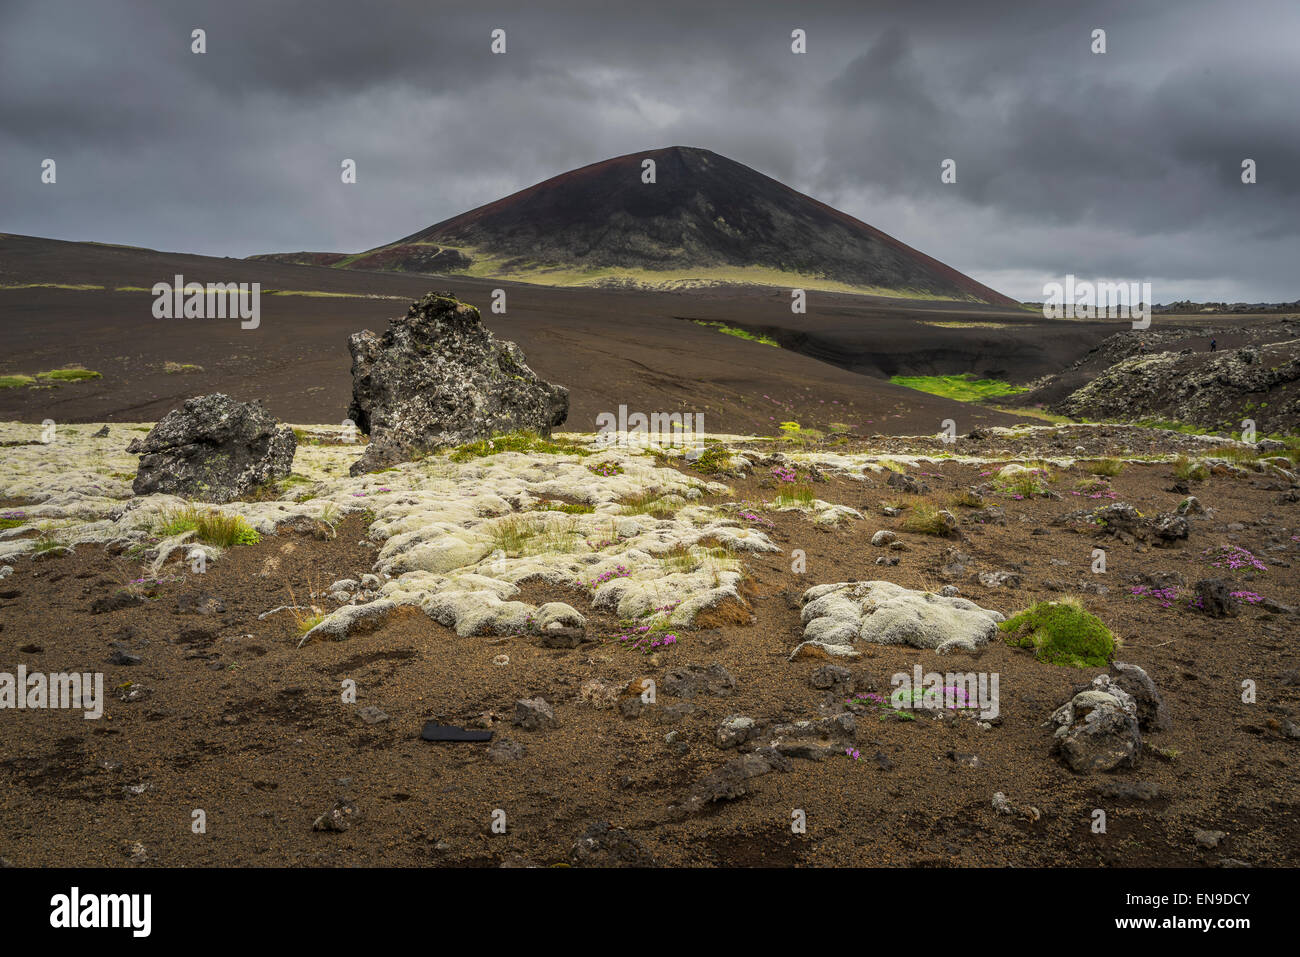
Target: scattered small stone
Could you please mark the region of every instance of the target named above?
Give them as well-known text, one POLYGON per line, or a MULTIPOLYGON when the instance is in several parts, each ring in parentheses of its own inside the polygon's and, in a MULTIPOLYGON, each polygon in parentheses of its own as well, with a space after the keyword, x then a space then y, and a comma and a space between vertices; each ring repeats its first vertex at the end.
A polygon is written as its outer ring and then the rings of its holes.
POLYGON ((992 806, 996 813, 1006 815, 1010 815, 1014 813, 1014 808, 1003 792, 995 792, 992 797, 992 806))
POLYGON ((558 725, 553 709, 544 699, 539 697, 532 699, 519 699, 515 704, 514 724, 526 730, 536 730, 546 728, 552 728, 558 725))
POLYGON ((1218 848, 1225 838, 1228 836, 1226 832, 1215 830, 1197 829, 1194 833, 1193 837, 1196 844, 1200 847, 1206 849, 1213 849, 1218 848))
POLYGON ((871 545, 878 547, 884 547, 894 543, 897 539, 896 533, 890 530, 884 529, 876 532, 871 539, 871 545))
POLYGON ((525 746, 510 739, 502 738, 492 743, 487 750, 487 757, 495 763, 503 763, 521 759, 526 753, 525 746))
POLYGON ((722 664, 716 662, 704 667, 693 664, 667 671, 659 685, 660 689, 666 693, 681 698, 693 698, 698 695, 727 696, 733 692, 736 686, 736 680, 722 664))
POLYGON ((341 800, 336 802, 332 809, 316 819, 313 824, 313 830, 340 833, 348 830, 359 817, 359 809, 350 801, 341 800))
POLYGON ((856 720, 852 713, 845 712, 834 716, 817 720, 805 720, 779 725, 773 729, 772 748, 786 757, 817 760, 843 752, 846 745, 851 744, 856 733, 856 720))
POLYGON ((649 867, 655 864, 654 858, 637 839, 624 829, 612 827, 607 821, 592 823, 576 841, 570 854, 570 860, 575 865, 605 867, 649 867))
POLYGON ((752 718, 737 715, 724 719, 716 731, 715 739, 718 747, 725 749, 739 746, 758 736, 758 725, 752 718))
POLYGON ((978 574, 978 582, 986 588, 996 588, 1005 586, 1018 587, 1021 581, 1018 573, 1000 570, 978 574))
POLYGON ((849 669, 836 665, 823 665, 812 672, 810 676, 810 683, 813 688, 824 690, 833 690, 839 693, 850 693, 853 689, 853 675, 849 669))
POLYGON ((376 706, 371 705, 360 708, 357 713, 360 718, 368 725, 376 725, 390 720, 390 716, 382 710, 376 706))
POLYGON ((1159 788, 1155 783, 1146 781, 1107 780, 1099 786, 1098 790, 1101 795, 1112 799, 1150 801, 1156 798, 1159 794, 1159 788))

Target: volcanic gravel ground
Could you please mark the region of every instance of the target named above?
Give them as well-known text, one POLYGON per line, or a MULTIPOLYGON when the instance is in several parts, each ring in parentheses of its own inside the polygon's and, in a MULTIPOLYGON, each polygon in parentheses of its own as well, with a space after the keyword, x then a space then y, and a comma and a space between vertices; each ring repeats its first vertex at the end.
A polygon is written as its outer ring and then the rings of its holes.
MULTIPOLYGON (((766 512, 784 554, 744 555, 753 622, 704 621, 652 656, 600 639, 571 650, 546 649, 523 637, 458 636, 414 610, 391 618, 375 633, 299 647, 292 614, 258 615, 334 580, 369 572, 375 554, 360 516, 348 517, 331 540, 286 532, 228 552, 201 577, 171 565, 149 600, 96 615, 90 607, 142 575, 139 564, 88 544, 61 558, 14 560, 14 574, 0 582, 0 670, 103 670, 108 701, 98 722, 64 710, 0 713, 0 856, 17 865, 490 865, 568 862, 578 836, 595 820, 624 829, 661 865, 1295 865, 1300 862, 1300 823, 1295 786, 1300 744, 1281 730, 1300 714, 1296 618, 1244 606, 1238 618, 1212 621, 1180 600, 1168 608, 1128 593, 1131 575, 1177 571, 1190 583, 1212 573, 1203 549, 1237 543, 1265 559, 1269 571, 1241 577, 1241 587, 1293 605, 1300 597, 1298 508, 1259 476, 1217 474, 1192 489, 1214 515, 1194 522, 1190 540, 1172 549, 1129 546, 1053 520, 1091 502, 1069 494, 1082 470, 1059 472, 1060 500, 991 498, 1006 511, 1007 525, 962 525, 962 541, 898 532, 908 549, 892 553, 867 544, 876 529, 901 527, 878 503, 902 497, 878 475, 816 483, 817 497, 858 508, 866 518, 824 531, 794 512, 766 512), (891 674, 913 670, 998 672, 1002 717, 988 730, 967 716, 920 713, 913 722, 860 714, 853 757, 801 760, 750 781, 750 793, 688 814, 681 808, 695 781, 737 756, 712 741, 720 720, 737 713, 770 723, 835 713, 845 697, 809 686, 816 661, 786 659, 801 636, 797 596, 816 583, 878 578, 936 589, 950 547, 973 556, 971 571, 1017 570, 1020 585, 990 589, 963 578, 962 595, 1009 614, 1037 599, 1060 597, 1046 582, 1108 587, 1083 599, 1125 642, 1117 658, 1145 667, 1163 693, 1174 727, 1146 738, 1166 756, 1148 751, 1137 768, 1109 774, 1076 775, 1050 754, 1049 714, 1098 671, 1053 667, 996 640, 975 656, 860 644, 867 657, 850 665, 860 689, 889 693, 891 674), (736 680, 732 694, 679 699, 665 692, 636 718, 580 700, 583 683, 601 677, 616 687, 687 664, 722 664, 736 680), (489 729, 525 748, 516 760, 493 761, 487 744, 423 743, 418 734, 427 720, 489 729), (515 700, 538 696, 554 705, 558 728, 527 731, 511 725, 515 700), (313 822, 341 798, 354 802, 358 819, 342 834, 312 830, 313 822), (179 596, 216 596, 208 614, 180 613, 179 596), (1228 832, 1217 850, 1197 846, 1196 829, 1228 832), (1091 574, 1092 548, 1107 547, 1108 573, 1091 574), (105 664, 115 646, 143 659, 136 665, 105 664), (365 705, 381 708, 390 720, 368 725, 358 712, 365 705), (790 833, 793 810, 806 812, 807 834, 790 833), (1002 791, 1016 811, 1000 816, 990 802, 1002 791), (1258 685, 1258 703, 1242 703, 1242 681, 1258 685), (794 547, 807 553, 804 574, 790 571, 794 547), (206 812, 207 833, 191 832, 193 810, 206 812), (1107 811, 1106 834, 1090 831, 1097 808, 1107 811), (490 831, 495 809, 506 812, 506 834, 490 831), (357 704, 341 700, 347 679, 357 682, 357 704), (901 556, 894 568, 874 564, 885 553, 901 556)), ((1116 496, 1149 514, 1175 507, 1168 464, 1133 464, 1111 482, 1116 496)), ((977 465, 946 463, 923 468, 934 502, 986 479, 977 465)), ((590 615, 593 637, 618 623, 592 612, 581 591, 530 583, 522 598, 564 600, 590 615)), ((777 493, 769 476, 730 481, 737 500, 768 501, 777 493)))

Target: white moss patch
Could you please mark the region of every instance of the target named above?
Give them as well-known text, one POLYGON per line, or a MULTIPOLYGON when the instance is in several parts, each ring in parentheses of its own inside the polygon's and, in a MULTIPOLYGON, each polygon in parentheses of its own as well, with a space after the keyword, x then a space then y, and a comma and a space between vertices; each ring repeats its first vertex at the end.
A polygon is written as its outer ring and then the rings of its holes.
MULTIPOLYGON (((456 463, 443 454, 355 478, 346 474, 362 446, 342 444, 299 444, 294 463, 294 478, 276 500, 201 506, 242 517, 263 536, 273 536, 282 523, 303 519, 336 525, 346 514, 365 510, 374 514, 367 535, 377 548, 374 570, 386 579, 373 603, 377 612, 391 610, 390 605, 413 605, 462 634, 519 632, 528 629, 536 607, 515 598, 525 580, 590 591, 594 607, 653 624, 688 625, 700 611, 738 596, 743 570, 740 561, 699 545, 712 542, 731 552, 781 551, 767 536, 723 510, 699 504, 704 495, 729 492, 728 486, 657 466, 652 456, 633 448, 607 448, 592 456, 509 452, 456 463), (538 509, 549 500, 589 505, 592 512, 573 514, 538 509), (654 514, 628 514, 623 503, 638 496, 656 501, 654 514), (597 461, 617 464, 619 473, 599 476, 586 466, 597 461)), ((165 514, 188 503, 171 495, 132 496, 130 484, 138 458, 121 451, 140 431, 113 423, 108 439, 93 439, 94 425, 60 429, 51 444, 40 444, 41 426, 12 424, 5 427, 6 440, 38 443, 7 448, 0 467, 0 496, 35 501, 21 510, 34 521, 51 523, 63 544, 116 542, 135 547, 155 569, 179 553, 187 556, 195 545, 189 533, 162 540, 156 532, 165 514)), ((332 613, 314 629, 335 638, 367 617, 354 604, 332 613)), ((0 556, 16 556, 32 549, 31 539, 0 539, 0 556)), ((342 430, 312 425, 311 435, 335 441, 342 430)), ((210 562, 221 559, 220 549, 203 545, 210 562)))

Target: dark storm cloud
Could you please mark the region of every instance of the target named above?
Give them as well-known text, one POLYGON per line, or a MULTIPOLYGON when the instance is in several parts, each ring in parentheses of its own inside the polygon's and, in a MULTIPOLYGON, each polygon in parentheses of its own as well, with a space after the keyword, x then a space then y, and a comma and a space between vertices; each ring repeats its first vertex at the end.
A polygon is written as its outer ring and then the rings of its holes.
POLYGON ((620 11, 609 4, 572 2, 454 3, 229 0, 207 3, 17 1, 0 8, 0 230, 226 255, 301 249, 356 250, 378 245, 568 169, 623 153, 674 144, 708 147, 810 193, 1017 297, 1036 298, 1044 281, 1064 275, 1152 280, 1156 298, 1293 299, 1300 295, 1293 273, 1300 249, 1300 62, 1294 53, 1300 10, 1292 1, 1046 4, 1034 2, 646 3, 620 11), (337 175, 344 156, 358 161, 358 184, 344 187, 337 175), (1259 184, 1242 186, 1239 167, 1246 156, 1259 162, 1259 184), (507 55, 487 53, 492 28, 507 29, 507 55), (943 158, 957 160, 958 183, 944 186, 938 175, 943 158), (790 30, 807 29, 809 53, 790 54, 790 30), (59 162, 56 187, 38 181, 45 156, 59 162), (208 54, 190 54, 190 30, 207 30, 208 54), (1108 53, 1090 53, 1090 31, 1107 30, 1108 53))

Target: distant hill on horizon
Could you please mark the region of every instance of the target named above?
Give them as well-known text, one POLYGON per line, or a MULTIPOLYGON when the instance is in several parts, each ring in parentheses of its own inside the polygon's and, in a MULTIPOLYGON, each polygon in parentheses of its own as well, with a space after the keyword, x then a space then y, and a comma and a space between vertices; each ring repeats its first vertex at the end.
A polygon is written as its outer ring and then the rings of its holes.
POLYGON ((248 259, 356 269, 463 275, 562 286, 622 286, 666 288, 732 283, 806 288, 916 299, 944 299, 1015 307, 1015 301, 873 227, 735 161, 705 149, 675 146, 617 157, 575 169, 372 250, 355 254, 310 252, 262 254, 248 259), (642 181, 643 160, 655 161, 655 183, 642 181))

